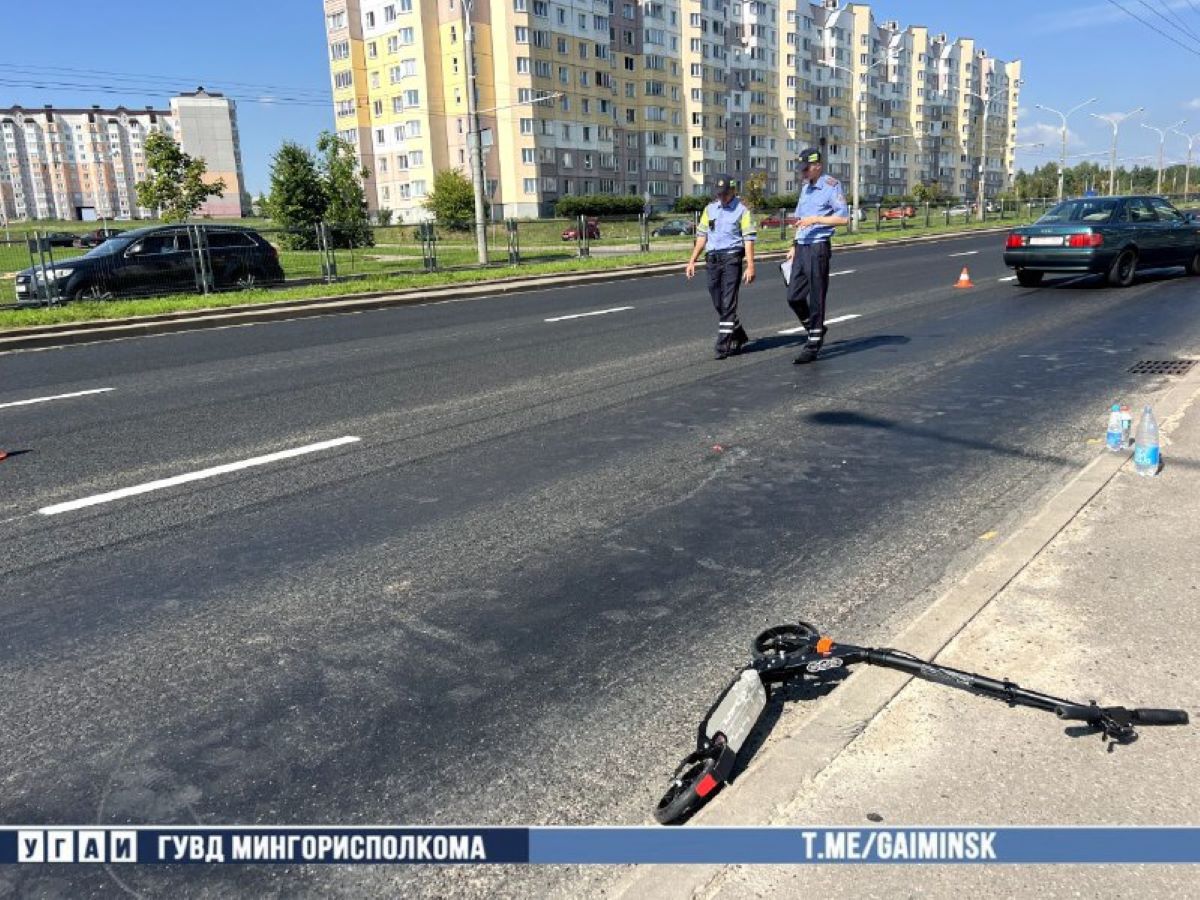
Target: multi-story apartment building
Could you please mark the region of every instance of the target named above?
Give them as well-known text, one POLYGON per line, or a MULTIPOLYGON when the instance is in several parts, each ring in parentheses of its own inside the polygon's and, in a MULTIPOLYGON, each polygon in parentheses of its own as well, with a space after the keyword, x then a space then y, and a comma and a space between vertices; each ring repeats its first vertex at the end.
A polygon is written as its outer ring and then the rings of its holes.
POLYGON ((169 109, 105 109, 98 106, 82 109, 14 107, 0 110, 0 211, 5 219, 55 219, 76 220, 100 218, 131 219, 150 217, 152 211, 138 207, 135 185, 145 178, 144 142, 150 134, 159 130, 179 141, 184 151, 207 161, 209 178, 224 178, 225 197, 210 199, 200 211, 202 215, 239 217, 247 210, 234 100, 201 89, 172 98, 169 109))
MULTIPOLYGON (((824 147, 832 173, 849 180, 857 135, 863 198, 911 192, 919 183, 937 184, 949 195, 975 195, 983 159, 989 197, 1006 187, 1012 176, 1020 63, 995 60, 968 38, 952 40, 923 26, 877 21, 868 5, 779 0, 467 0, 475 37, 476 91, 484 146, 486 191, 498 216, 546 215, 565 194, 631 194, 660 209, 684 194, 706 193, 708 176, 724 169, 743 179, 760 172, 768 195, 796 190, 795 155, 807 145, 824 147)), ((470 173, 463 0, 324 0, 337 130, 355 145, 372 178, 367 190, 371 207, 392 209, 408 222, 427 217, 423 204, 437 171, 452 167, 470 173)))

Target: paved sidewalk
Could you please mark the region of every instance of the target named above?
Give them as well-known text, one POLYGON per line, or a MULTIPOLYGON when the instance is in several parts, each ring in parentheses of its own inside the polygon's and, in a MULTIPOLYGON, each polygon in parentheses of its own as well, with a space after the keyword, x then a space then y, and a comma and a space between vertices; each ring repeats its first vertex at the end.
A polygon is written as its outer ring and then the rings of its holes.
MULTIPOLYGON (((1192 726, 1141 729, 1138 742, 1107 752, 1098 735, 1071 736, 1078 727, 1037 711, 1018 709, 926 682, 911 681, 811 779, 800 772, 791 784, 782 766, 771 766, 776 797, 787 802, 763 812, 756 824, 836 826, 1125 824, 1200 825, 1200 657, 1194 640, 1200 632, 1200 388, 1193 375, 1175 389, 1178 411, 1163 423, 1165 468, 1157 479, 1139 478, 1129 461, 990 603, 985 604, 936 658, 945 664, 1015 680, 1025 687, 1103 704, 1189 709, 1192 726)), ((642 871, 632 892, 643 896, 725 898, 797 896, 854 897, 1061 897, 1200 897, 1200 868, 1113 866, 859 866, 767 867, 642 871)), ((697 825, 733 824, 717 808, 697 825)), ((864 669, 863 678, 888 678, 890 673, 864 669)), ((712 805, 735 799, 736 784, 712 805)), ((736 824, 751 824, 735 812, 736 824)))

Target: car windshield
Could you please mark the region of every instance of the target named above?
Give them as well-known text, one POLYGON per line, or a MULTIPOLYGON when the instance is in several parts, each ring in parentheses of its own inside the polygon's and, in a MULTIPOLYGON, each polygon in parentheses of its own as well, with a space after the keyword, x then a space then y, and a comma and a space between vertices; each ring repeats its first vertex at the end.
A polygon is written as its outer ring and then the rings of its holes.
POLYGON ((1078 222, 1097 223, 1110 221, 1119 201, 1110 198, 1096 199, 1087 198, 1068 201, 1059 204, 1052 208, 1037 220, 1037 224, 1072 223, 1078 222))
POLYGON ((136 238, 121 235, 110 238, 92 249, 84 256, 91 257, 106 256, 122 252, 130 245, 135 242, 136 238))

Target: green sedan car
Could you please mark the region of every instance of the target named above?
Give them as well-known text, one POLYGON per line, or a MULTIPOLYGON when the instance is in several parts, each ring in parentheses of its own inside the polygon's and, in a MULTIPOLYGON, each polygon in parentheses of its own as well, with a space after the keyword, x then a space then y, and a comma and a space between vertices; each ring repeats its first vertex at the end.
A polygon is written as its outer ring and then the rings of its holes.
POLYGON ((1103 274, 1111 285, 1123 287, 1132 284, 1136 270, 1184 266, 1190 275, 1200 275, 1200 223, 1190 214, 1182 213, 1162 197, 1152 196, 1082 197, 1059 203, 1032 225, 1016 228, 1007 237, 1003 262, 1015 271, 1020 286, 1036 287, 1046 274, 1103 274))

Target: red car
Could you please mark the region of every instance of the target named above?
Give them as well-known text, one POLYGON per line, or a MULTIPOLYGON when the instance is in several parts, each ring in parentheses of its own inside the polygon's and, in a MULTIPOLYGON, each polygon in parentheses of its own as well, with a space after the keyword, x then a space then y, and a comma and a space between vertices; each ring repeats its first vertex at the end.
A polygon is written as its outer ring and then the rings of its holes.
MULTIPOLYGON (((781 226, 781 221, 777 213, 760 221, 759 227, 764 228, 777 228, 781 226)), ((786 219, 786 225, 789 227, 796 227, 800 219, 792 214, 787 214, 786 219)))
POLYGON ((880 215, 882 219, 897 219, 912 218, 916 216, 916 208, 910 205, 905 205, 891 208, 881 211, 880 215))
MULTIPOLYGON (((586 223, 586 236, 588 240, 596 240, 600 238, 600 231, 597 219, 589 219, 586 223)), ((579 230, 577 226, 573 226, 564 230, 561 237, 563 241, 579 240, 579 230)))

